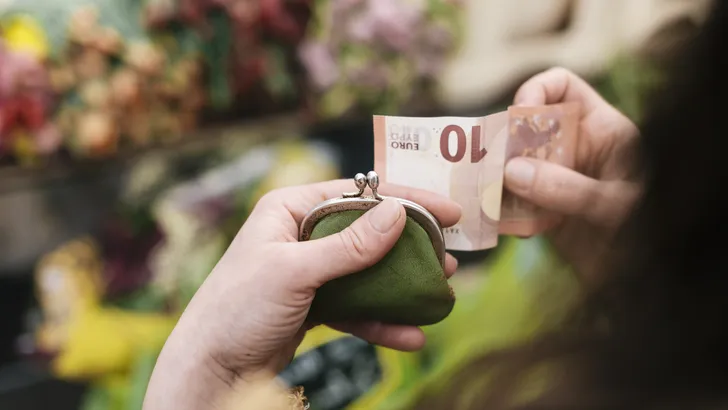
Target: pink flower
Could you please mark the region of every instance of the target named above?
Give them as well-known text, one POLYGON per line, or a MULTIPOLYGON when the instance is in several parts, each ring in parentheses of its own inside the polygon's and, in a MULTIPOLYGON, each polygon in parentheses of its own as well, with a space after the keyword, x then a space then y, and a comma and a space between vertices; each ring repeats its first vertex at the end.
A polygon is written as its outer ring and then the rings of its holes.
POLYGON ((334 85, 337 81, 340 75, 339 69, 333 55, 330 51, 324 44, 317 42, 306 42, 299 47, 299 57, 302 63, 306 67, 309 76, 312 82, 317 89, 322 90, 326 89, 334 85))
POLYGON ((49 88, 49 80, 45 69, 41 63, 32 55, 22 52, 13 52, 9 51, 3 47, 0 47, 0 98, 8 98, 15 95, 19 92, 25 91, 29 89, 40 91, 47 91, 49 88))
POLYGON ((348 15, 357 7, 365 3, 366 0, 333 0, 331 3, 331 11, 332 17, 334 21, 342 21, 348 15))
POLYGON ((47 155, 55 153, 59 148, 63 141, 63 136, 56 126, 48 123, 35 133, 35 140, 36 150, 41 154, 47 155))
POLYGON ((375 37, 375 33, 376 23, 370 15, 366 14, 356 17, 348 24, 347 36, 353 41, 361 43, 371 43, 375 37))
POLYGON ((423 16, 424 9, 422 8, 422 4, 415 5, 405 1, 383 0, 369 0, 367 13, 373 21, 373 30, 377 37, 395 51, 403 52, 412 46, 423 16))

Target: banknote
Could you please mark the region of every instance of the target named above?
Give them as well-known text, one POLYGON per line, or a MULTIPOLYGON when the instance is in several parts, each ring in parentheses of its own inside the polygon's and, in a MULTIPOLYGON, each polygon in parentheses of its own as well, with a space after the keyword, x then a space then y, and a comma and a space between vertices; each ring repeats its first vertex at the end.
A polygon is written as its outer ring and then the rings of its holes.
POLYGON ((511 194, 503 188, 504 165, 510 159, 517 156, 532 157, 556 163, 570 168, 574 166, 580 111, 578 102, 530 107, 512 106, 506 111, 483 117, 416 117, 374 116, 375 169, 382 181, 426 190, 450 197, 462 206, 463 214, 459 223, 444 230, 447 249, 459 251, 481 250, 496 247, 499 235, 531 236, 542 232, 558 221, 557 216, 535 206, 511 194))
MULTIPOLYGON (((505 155, 506 162, 514 157, 521 156, 544 160, 568 167, 573 169, 575 160, 578 132, 578 125, 581 107, 579 103, 565 103, 561 104, 538 106, 513 106, 508 108, 509 126, 508 144, 505 155)), ((558 222, 558 217, 519 198, 505 190, 503 194, 499 233, 504 235, 529 236, 543 232, 558 222)))
POLYGON ((449 197, 460 204, 463 210, 462 218, 457 224, 444 230, 446 246, 449 250, 464 251, 488 249, 497 246, 501 211, 501 200, 503 189, 503 170, 508 138, 509 112, 502 112, 488 116, 468 118, 458 117, 444 117, 422 118, 387 116, 374 116, 375 158, 375 170, 379 175, 381 181, 427 190, 449 197))

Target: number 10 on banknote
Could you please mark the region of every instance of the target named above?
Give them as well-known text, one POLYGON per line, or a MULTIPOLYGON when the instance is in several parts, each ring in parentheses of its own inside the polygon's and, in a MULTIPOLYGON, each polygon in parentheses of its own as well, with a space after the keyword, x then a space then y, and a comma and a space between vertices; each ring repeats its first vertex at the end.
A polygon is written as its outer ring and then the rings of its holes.
POLYGON ((574 103, 538 107, 512 107, 507 111, 483 117, 468 118, 460 117, 438 117, 428 118, 381 116, 374 116, 375 156, 375 169, 382 181, 426 190, 447 196, 460 204, 463 209, 462 217, 458 224, 445 230, 446 245, 449 250, 466 251, 488 249, 497 245, 499 234, 527 236, 535 234, 552 225, 556 218, 512 196, 503 190, 503 174, 506 161, 515 156, 530 156, 572 167, 575 152, 579 106, 574 103))

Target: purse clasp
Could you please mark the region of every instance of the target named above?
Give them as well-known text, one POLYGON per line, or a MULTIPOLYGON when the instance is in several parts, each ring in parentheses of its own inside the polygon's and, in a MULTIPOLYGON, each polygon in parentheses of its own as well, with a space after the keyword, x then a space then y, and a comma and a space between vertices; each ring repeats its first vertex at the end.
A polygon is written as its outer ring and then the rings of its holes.
POLYGON ((347 193, 342 194, 343 198, 354 198, 361 197, 364 193, 367 186, 371 189, 373 198, 378 200, 383 201, 386 197, 379 195, 377 190, 379 186, 379 178, 378 174, 374 171, 370 171, 366 176, 362 173, 357 173, 354 178, 355 184, 359 192, 347 193))

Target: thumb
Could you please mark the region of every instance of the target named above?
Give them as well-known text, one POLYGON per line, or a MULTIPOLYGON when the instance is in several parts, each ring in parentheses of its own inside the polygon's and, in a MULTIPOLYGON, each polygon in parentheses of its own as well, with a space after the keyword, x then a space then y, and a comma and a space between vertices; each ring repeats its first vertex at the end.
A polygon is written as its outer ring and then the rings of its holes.
POLYGON ((367 212, 347 228, 338 233, 312 241, 302 242, 298 244, 309 262, 309 269, 313 271, 308 276, 315 280, 316 288, 333 279, 362 270, 373 265, 383 258, 391 249, 400 237, 406 222, 406 213, 400 202, 395 199, 388 198, 367 212))
POLYGON ((607 183, 596 180, 563 166, 540 160, 529 158, 519 157, 511 160, 506 164, 505 173, 505 185, 507 189, 517 196, 541 208, 567 216, 583 217, 593 223, 600 225, 608 224, 612 221, 615 202, 614 189, 607 183))

